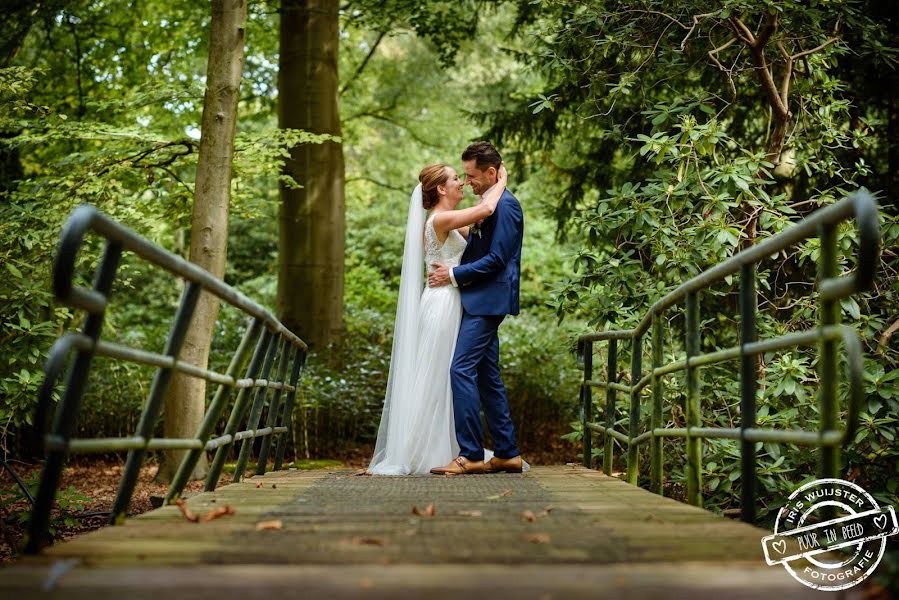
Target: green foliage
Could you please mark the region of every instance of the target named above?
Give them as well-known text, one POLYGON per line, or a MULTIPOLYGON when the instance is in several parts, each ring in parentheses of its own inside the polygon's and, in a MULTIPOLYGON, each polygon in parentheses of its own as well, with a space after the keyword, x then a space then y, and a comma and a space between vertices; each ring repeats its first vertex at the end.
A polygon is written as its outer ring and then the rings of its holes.
MULTIPOLYGON (((83 512, 85 507, 94 500, 70 485, 63 489, 56 490, 56 509, 50 514, 49 533, 54 536, 61 527, 74 527, 78 526, 77 514, 83 512)), ((25 494, 17 484, 11 483, 9 487, 0 489, 0 512, 8 522, 23 525, 27 523, 30 517, 31 506, 25 494)), ((40 482, 39 472, 35 471, 22 481, 33 498, 36 493, 40 482)))
MULTIPOLYGON (((899 49, 889 29, 896 26, 887 3, 872 1, 830 3, 721 1, 713 3, 683 0, 675 2, 556 2, 518 10, 533 46, 515 55, 541 77, 506 92, 504 107, 479 113, 490 138, 518 146, 533 159, 522 163, 551 190, 560 236, 578 240, 570 269, 549 297, 559 319, 581 318, 597 329, 633 328, 650 306, 683 281, 863 185, 878 193, 883 203, 883 260, 874 292, 842 302, 843 319, 859 328, 868 356, 867 407, 854 443, 844 454, 843 474, 857 479, 885 501, 895 502, 896 457, 889 441, 897 435, 894 376, 899 364, 895 343, 882 340, 899 309, 897 289, 899 222, 892 198, 898 191, 889 154, 896 151, 885 124, 895 117, 892 99, 899 49), (743 23, 755 38, 771 35, 761 52, 768 72, 755 63, 743 23), (766 86, 764 74, 771 75, 777 95, 791 113, 784 118, 766 86), (892 82, 875 89, 860 73, 875 74, 892 82), (802 56, 786 71, 787 56, 802 56)), ((767 337, 813 327, 817 324, 814 289, 818 243, 813 239, 759 265, 759 335, 767 337)), ((817 429, 815 354, 802 351, 765 356, 765 379, 759 396, 760 422, 778 428, 817 429)), ((815 467, 817 453, 797 446, 760 445, 761 498, 772 507, 815 467)), ((734 346, 738 336, 736 282, 731 277, 701 295, 702 352, 734 346)), ((738 500, 740 474, 734 442, 710 441, 705 444, 706 506, 725 508, 738 500)), ((703 425, 732 427, 739 420, 739 392, 731 366, 703 368, 703 425)), ((666 423, 683 426, 683 377, 666 377, 666 423)), ((668 313, 666 362, 683 357, 683 319, 679 308, 668 313)), ((665 459, 670 483, 683 481, 683 445, 667 442, 665 459)), ((847 225, 838 231, 842 272, 851 271, 855 232, 847 225)), ((620 427, 628 427, 626 401, 619 399, 620 427)), ((630 363, 625 349, 618 368, 630 363)))
MULTIPOLYGON (((80 203, 89 202, 151 240, 186 256, 203 89, 197 78, 205 72, 205 60, 197 61, 192 49, 203 48, 206 39, 194 27, 209 15, 181 21, 195 10, 186 3, 169 3, 158 15, 137 15, 139 29, 152 30, 149 23, 182 24, 148 54, 142 43, 129 54, 123 46, 109 53, 111 39, 94 37, 96 31, 86 27, 78 51, 90 51, 91 60, 80 62, 81 78, 72 82, 66 66, 69 38, 49 22, 37 24, 31 33, 60 41, 61 47, 36 55, 27 41, 20 56, 33 66, 14 66, 0 70, 0 159, 16 166, 0 176, 0 272, 0 335, 5 353, 0 365, 0 445, 5 453, 22 446, 18 433, 30 425, 43 361, 51 343, 64 329, 76 329, 82 317, 56 305, 50 292, 49 270, 63 219, 80 203), (181 38, 185 45, 165 53, 169 40, 181 38)), ((252 117, 257 105, 250 96, 239 109, 249 117, 242 122, 237 135, 232 183, 232 213, 246 221, 268 214, 277 197, 277 180, 289 147, 304 143, 321 143, 331 137, 294 130, 279 130, 269 111, 264 122, 252 117)), ((179 282, 126 255, 120 267, 103 339, 159 351, 168 332, 180 292, 179 282)), ((82 432, 125 434, 132 431, 151 378, 148 369, 97 359, 80 424, 82 432)), ((109 15, 91 12, 95 5, 79 17, 63 11, 57 24, 76 31, 88 18, 95 28, 134 17, 123 3, 112 2, 109 15)), ((88 286, 99 252, 98 240, 89 237, 78 262, 79 284, 88 286)), ((258 276, 258 270, 228 272, 240 280, 258 276)), ((151 12, 160 7, 148 3, 140 8, 151 12)))

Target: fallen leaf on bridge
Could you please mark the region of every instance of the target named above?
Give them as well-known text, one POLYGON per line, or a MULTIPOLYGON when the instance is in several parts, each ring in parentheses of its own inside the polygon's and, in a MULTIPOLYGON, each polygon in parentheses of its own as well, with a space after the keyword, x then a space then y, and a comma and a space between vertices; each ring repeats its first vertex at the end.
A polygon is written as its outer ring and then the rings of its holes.
POLYGON ((500 494, 486 497, 487 500, 496 500, 502 497, 508 497, 512 495, 513 493, 511 489, 507 489, 500 494))
POLYGON ((217 519, 224 516, 231 515, 235 514, 235 509, 229 505, 225 505, 225 506, 213 509, 212 509, 203 517, 202 521, 209 521, 217 519))
POLYGON ((256 531, 269 530, 278 530, 282 529, 283 525, 282 520, 271 520, 267 521, 262 521, 256 524, 255 529, 256 531))
POLYGON ((525 510, 527 511, 523 511, 521 515, 522 519, 528 522, 534 522, 537 518, 533 511, 529 510, 525 510))
POLYGON ((412 506, 412 514, 421 517, 432 517, 436 516, 436 510, 433 503, 429 503, 425 509, 420 509, 416 506, 412 506))
POLYGON ((344 540, 344 543, 348 543, 356 545, 363 545, 386 546, 387 542, 384 538, 368 537, 355 537, 350 540, 344 540))
POLYGON ((262 482, 258 482, 256 485, 256 487, 257 489, 262 488, 262 482))
POLYGON ((175 502, 185 519, 191 522, 198 522, 200 518, 187 507, 187 503, 184 499, 180 499, 175 502))
POLYGON ((550 538, 548 534, 542 533, 534 533, 530 534, 527 534, 523 536, 525 540, 532 543, 547 544, 550 542, 550 538))

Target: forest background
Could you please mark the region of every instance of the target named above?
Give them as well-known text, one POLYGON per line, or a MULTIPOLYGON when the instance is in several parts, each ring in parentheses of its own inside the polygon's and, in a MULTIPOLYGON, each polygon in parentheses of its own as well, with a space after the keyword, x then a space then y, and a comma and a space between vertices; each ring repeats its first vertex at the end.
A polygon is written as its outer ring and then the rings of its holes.
MULTIPOLYGON (((843 457, 842 474, 862 484, 884 502, 899 504, 899 351, 894 333, 899 328, 898 227, 895 199, 899 194, 899 94, 897 21, 886 0, 592 2, 348 0, 337 9, 339 81, 334 90, 340 113, 340 140, 278 129, 279 6, 274 0, 249 2, 228 227, 226 281, 266 306, 277 307, 282 169, 290 147, 340 145, 345 166, 343 190, 345 201, 345 245, 340 334, 316 348, 304 374, 302 397, 295 416, 291 454, 298 458, 362 456, 373 447, 385 385, 408 199, 422 165, 436 161, 459 165, 459 153, 473 139, 494 141, 511 168, 510 187, 525 207, 526 231, 522 263, 522 314, 501 327, 502 366, 522 447, 534 462, 576 460, 579 435, 574 338, 585 330, 631 327, 651 304, 679 282, 862 185, 876 193, 882 205, 883 260, 874 291, 843 303, 843 318, 859 327, 866 347, 866 402, 857 436, 843 457)), ((61 224, 73 206, 88 201, 167 249, 189 257, 197 152, 209 42, 210 4, 201 0, 52 0, 16 3, 1 17, 0 94, 0 348, 0 449, 7 459, 31 460, 31 420, 44 357, 53 340, 82 317, 54 303, 49 284, 50 266, 61 224)), ((123 263, 103 338, 160 352, 181 291, 178 281, 129 257, 123 263)), ((813 287, 818 242, 812 240, 760 266, 760 335, 776 335, 815 324, 813 287)), ((149 384, 150 370, 98 358, 78 427, 79 437, 131 435, 149 384)), ((794 350, 765 356, 758 423, 785 428, 817 428, 815 355, 794 350)), ((794 445, 759 444, 762 520, 815 469, 816 452, 794 445)), ((740 468, 736 443, 715 439, 704 444, 705 505, 717 511, 739 503, 740 468)), ((738 338, 735 281, 702 297, 702 349, 730 347, 738 338)), ((739 389, 730 364, 703 369, 704 423, 731 426, 738 421, 739 389)), ((247 324, 225 307, 215 324, 210 365, 222 370, 247 324)), ((680 443, 666 443, 667 492, 680 498, 684 456, 680 443)), ((669 377, 665 420, 683 427, 683 380, 669 377)), ((666 359, 682 354, 682 317, 671 314, 666 359)), ((850 254, 855 237, 849 226, 840 229, 841 250, 850 254)), ((99 248, 95 243, 83 262, 85 274, 99 248)), ((628 381, 626 347, 618 376, 628 381)), ((606 364, 601 346, 594 364, 606 364)))

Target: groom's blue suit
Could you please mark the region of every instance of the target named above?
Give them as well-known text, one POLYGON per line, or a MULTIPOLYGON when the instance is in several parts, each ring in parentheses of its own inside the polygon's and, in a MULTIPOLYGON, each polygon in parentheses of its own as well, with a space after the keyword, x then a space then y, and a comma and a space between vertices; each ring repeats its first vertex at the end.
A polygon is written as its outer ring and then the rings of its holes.
POLYGON ((498 327, 507 314, 517 315, 519 311, 519 293, 520 263, 523 233, 523 212, 517 199, 506 189, 492 215, 483 221, 479 234, 473 230, 459 264, 451 272, 460 290, 463 314, 451 370, 455 427, 461 455, 473 461, 484 460, 483 433, 479 411, 482 404, 494 444, 494 453, 499 458, 512 458, 520 454, 516 445, 514 429, 510 416, 506 392, 500 376, 498 327))

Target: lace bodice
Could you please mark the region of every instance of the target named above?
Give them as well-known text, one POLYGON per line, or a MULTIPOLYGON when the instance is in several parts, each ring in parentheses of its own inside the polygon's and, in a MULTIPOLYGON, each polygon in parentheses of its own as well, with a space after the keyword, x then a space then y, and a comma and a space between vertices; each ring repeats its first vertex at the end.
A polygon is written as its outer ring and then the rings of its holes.
POLYGON ((458 266, 467 243, 466 239, 455 229, 449 233, 445 242, 441 243, 433 226, 434 213, 426 220, 424 236, 425 246, 425 261, 428 272, 432 270, 432 263, 438 262, 450 267, 458 266))

